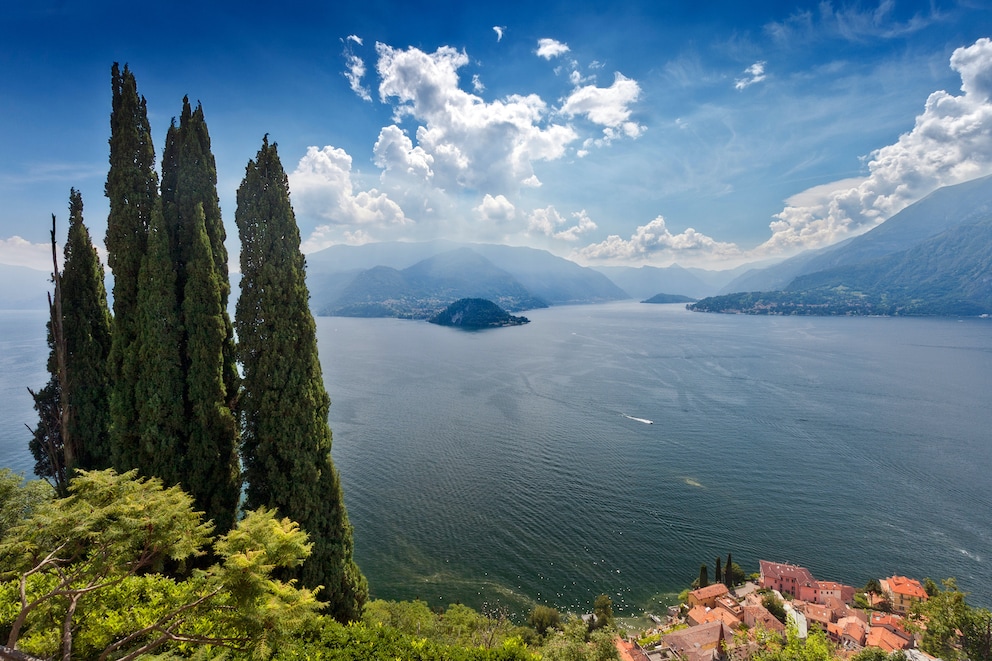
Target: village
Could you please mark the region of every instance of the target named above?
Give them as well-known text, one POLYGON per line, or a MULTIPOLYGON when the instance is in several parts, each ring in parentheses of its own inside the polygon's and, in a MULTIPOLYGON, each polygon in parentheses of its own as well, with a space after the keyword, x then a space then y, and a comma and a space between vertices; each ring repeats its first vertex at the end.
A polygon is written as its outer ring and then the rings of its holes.
POLYGON ((868 591, 830 581, 818 581, 806 567, 761 560, 759 575, 731 588, 720 581, 689 591, 686 602, 670 608, 666 618, 651 617, 658 625, 636 640, 616 639, 616 645, 621 661, 743 661, 757 651, 772 637, 785 641, 788 623, 801 640, 814 630, 822 631, 836 646, 839 657, 851 656, 866 648, 879 648, 885 655, 901 651, 909 661, 933 661, 933 657, 918 649, 920 639, 905 619, 915 604, 929 597, 920 581, 902 576, 893 576, 868 582, 878 590, 868 591))

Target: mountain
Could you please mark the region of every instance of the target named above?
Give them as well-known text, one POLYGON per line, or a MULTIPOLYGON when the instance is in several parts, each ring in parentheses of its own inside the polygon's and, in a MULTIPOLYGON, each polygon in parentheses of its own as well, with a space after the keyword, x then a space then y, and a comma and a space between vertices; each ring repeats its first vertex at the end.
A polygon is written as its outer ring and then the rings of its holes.
MULTIPOLYGON (((421 318, 428 318, 453 301, 464 298, 489 298, 509 310, 517 310, 547 307, 547 303, 533 294, 511 275, 471 249, 459 248, 420 261, 402 270, 386 266, 377 266, 354 274, 348 283, 337 292, 337 296, 316 308, 319 314, 341 316, 421 318)), ((312 295, 312 302, 321 300, 312 295)))
POLYGON ((308 284, 311 294, 311 307, 321 315, 428 317, 456 299, 470 297, 491 299, 510 311, 564 304, 601 302, 625 299, 630 297, 602 274, 541 250, 506 246, 435 241, 428 243, 389 243, 358 246, 336 246, 308 255, 308 284))
MULTIPOLYGON (((703 300, 689 307, 696 310, 772 314, 889 314, 912 315, 975 315, 992 314, 992 176, 943 188, 897 214, 868 233, 826 250, 804 256, 790 267, 799 271, 787 284, 772 291, 753 291, 725 295, 703 300)), ((784 262, 776 268, 779 278, 786 272, 784 262)))
POLYGON ((463 298, 453 303, 433 317, 429 318, 430 323, 467 329, 479 329, 521 325, 530 322, 526 317, 509 315, 507 312, 491 301, 479 298, 463 298))
POLYGON ((714 294, 718 288, 705 282, 695 274, 680 266, 674 265, 667 267, 658 267, 646 266, 636 267, 614 266, 597 266, 593 269, 603 274, 632 297, 640 301, 662 291, 676 293, 695 298, 699 298, 714 294))
POLYGON ((647 304, 661 304, 684 303, 688 303, 695 302, 697 299, 675 294, 658 293, 651 297, 640 302, 647 304))
POLYGON ((797 277, 840 266, 850 265, 904 251, 927 239, 938 235, 954 226, 976 221, 992 212, 992 175, 938 189, 890 218, 866 233, 835 245, 813 251, 808 251, 768 268, 752 270, 740 276, 721 289, 720 293, 782 290, 797 277))
POLYGON ((39 310, 48 310, 47 294, 52 290, 51 277, 50 273, 21 266, 0 264, 0 309, 39 310))

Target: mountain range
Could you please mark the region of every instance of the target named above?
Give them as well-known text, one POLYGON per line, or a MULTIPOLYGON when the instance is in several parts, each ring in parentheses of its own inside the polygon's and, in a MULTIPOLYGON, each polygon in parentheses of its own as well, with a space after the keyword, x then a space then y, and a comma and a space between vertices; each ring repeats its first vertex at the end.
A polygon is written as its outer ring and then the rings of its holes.
POLYGON ((979 315, 992 313, 992 176, 938 189, 865 234, 817 251, 809 251, 771 267, 746 272, 725 286, 722 295, 700 301, 692 306, 692 310, 786 314, 870 314, 979 315))
POLYGON ((630 296, 602 274, 541 250, 486 244, 460 244, 443 240, 429 243, 383 243, 364 246, 336 246, 308 255, 308 284, 311 294, 311 308, 319 315, 354 316, 386 316, 406 318, 428 318, 455 301, 464 298, 481 298, 489 300, 510 312, 564 304, 594 303, 626 299, 630 296))

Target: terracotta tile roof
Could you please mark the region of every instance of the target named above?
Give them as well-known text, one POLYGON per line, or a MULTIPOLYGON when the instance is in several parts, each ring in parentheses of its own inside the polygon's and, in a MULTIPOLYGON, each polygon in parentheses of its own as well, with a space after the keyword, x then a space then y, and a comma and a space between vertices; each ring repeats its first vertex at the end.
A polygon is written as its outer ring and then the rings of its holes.
POLYGON ((798 584, 814 583, 815 580, 809 570, 803 567, 784 563, 776 563, 759 559, 759 567, 762 576, 772 579, 787 578, 794 580, 798 584))
POLYGON ((880 648, 888 653, 907 648, 910 643, 906 640, 883 627, 872 627, 867 636, 865 645, 867 646, 880 648))
POLYGON ((926 600, 928 596, 919 581, 902 576, 893 576, 886 579, 890 590, 895 594, 900 594, 915 599, 926 600))
POLYGON ((728 588, 723 583, 715 583, 705 587, 692 591, 690 594, 694 596, 699 600, 705 600, 729 594, 728 588))
POLYGON ((614 644, 618 652, 621 661, 650 661, 646 653, 634 644, 619 637, 614 639, 614 644))

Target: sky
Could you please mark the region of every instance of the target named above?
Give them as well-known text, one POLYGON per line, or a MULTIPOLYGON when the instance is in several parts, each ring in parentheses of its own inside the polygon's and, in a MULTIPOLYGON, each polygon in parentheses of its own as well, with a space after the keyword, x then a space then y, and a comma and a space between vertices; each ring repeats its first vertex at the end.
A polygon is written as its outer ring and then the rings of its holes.
POLYGON ((445 239, 536 247, 587 265, 679 265, 718 269, 782 258, 863 233, 938 187, 992 173, 992 6, 983 1, 771 2, 558 1, 444 2, 216 1, 181 5, 90 0, 39 0, 0 5, 0 121, 7 129, 0 143, 0 263, 50 270, 49 230, 54 212, 64 237, 70 187, 82 192, 85 220, 99 249, 106 229, 111 64, 128 64, 146 101, 157 155, 186 95, 203 106, 218 170, 218 191, 236 271, 235 193, 265 134, 279 147, 306 253, 337 244, 445 239))

